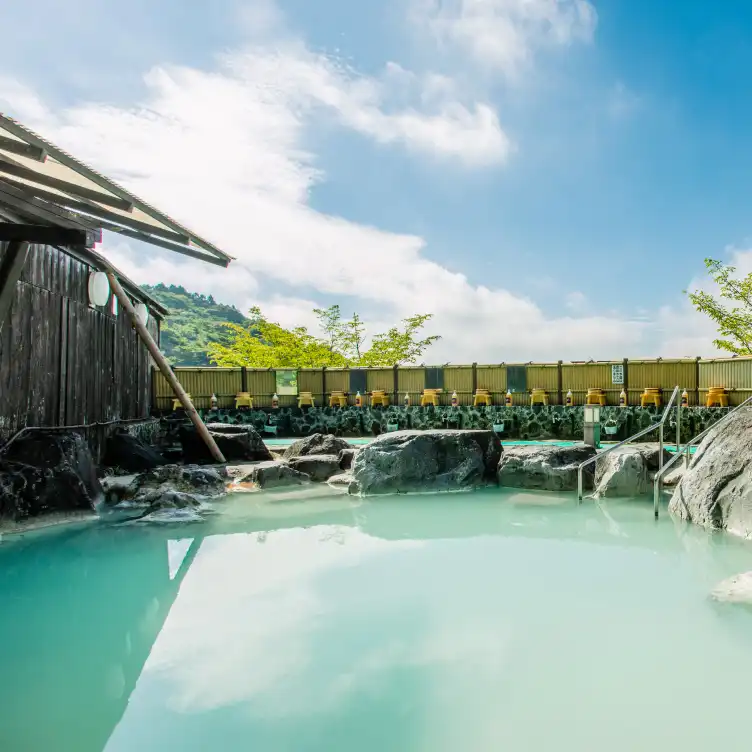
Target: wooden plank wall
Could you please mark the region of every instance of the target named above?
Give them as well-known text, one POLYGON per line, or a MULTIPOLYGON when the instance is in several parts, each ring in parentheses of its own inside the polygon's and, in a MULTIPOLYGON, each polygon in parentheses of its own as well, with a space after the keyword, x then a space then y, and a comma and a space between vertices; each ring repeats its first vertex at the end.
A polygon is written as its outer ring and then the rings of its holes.
MULTIPOLYGON (((124 313, 113 314, 111 304, 98 308, 89 307, 87 287, 91 267, 51 246, 32 245, 23 276, 16 286, 14 301, 0 333, 0 439, 5 439, 24 426, 88 425, 95 423, 148 417, 151 410, 151 358, 124 313)), ((151 316, 147 327, 156 339, 159 335, 159 322, 151 316)), ((4 244, 0 244, 0 257, 5 249, 4 244)))
MULTIPOLYGON (((617 405, 623 385, 614 385, 612 379, 612 365, 623 365, 629 382, 629 405, 637 404, 645 387, 660 387, 667 401, 675 384, 688 391, 689 405, 703 404, 709 386, 723 386, 730 390, 729 401, 731 405, 738 405, 752 393, 752 357, 703 359, 614 361, 578 363, 538 363, 518 364, 526 369, 528 389, 512 394, 512 403, 516 406, 529 405, 531 388, 542 388, 548 392, 550 404, 556 405, 571 389, 575 406, 584 404, 588 388, 602 388, 605 392, 608 405, 617 405)), ((495 405, 504 404, 507 386, 507 364, 447 366, 443 368, 444 388, 440 396, 440 404, 449 404, 452 392, 456 390, 461 405, 472 404, 473 387, 490 390, 495 405)), ((385 389, 393 399, 396 381, 397 403, 401 405, 406 391, 412 405, 418 404, 423 390, 426 386, 426 371, 424 367, 405 366, 397 369, 389 368, 366 369, 367 390, 385 389)), ((326 369, 325 389, 321 369, 307 369, 300 372, 300 388, 315 392, 316 404, 328 404, 328 397, 335 389, 349 394, 349 403, 354 405, 354 394, 350 384, 350 372, 345 369, 326 369)), ((263 407, 270 406, 270 395, 274 387, 274 371, 249 369, 245 370, 248 388, 254 397, 254 404, 263 407)), ((201 368, 175 368, 178 379, 191 384, 194 396, 211 394, 211 386, 223 369, 201 368)), ((172 403, 172 392, 160 372, 154 374, 158 410, 168 410, 172 403)), ((284 397, 279 404, 286 406, 295 404, 295 397, 284 397)), ((208 396, 196 406, 208 407, 208 396)))

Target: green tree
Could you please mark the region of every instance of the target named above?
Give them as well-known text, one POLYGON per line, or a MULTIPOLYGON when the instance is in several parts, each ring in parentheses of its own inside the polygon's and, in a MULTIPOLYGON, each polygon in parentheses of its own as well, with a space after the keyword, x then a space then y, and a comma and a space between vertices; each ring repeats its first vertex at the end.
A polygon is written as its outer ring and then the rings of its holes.
POLYGON ((415 362, 432 343, 440 338, 435 335, 419 339, 419 333, 432 316, 428 314, 417 315, 404 320, 402 328, 394 327, 386 332, 374 336, 370 349, 364 351, 365 327, 357 313, 348 321, 342 321, 339 305, 323 309, 315 309, 324 338, 315 337, 304 327, 288 329, 266 319, 259 308, 251 309, 247 325, 225 323, 230 335, 230 341, 211 343, 208 349, 210 359, 217 365, 225 367, 288 368, 307 368, 360 366, 367 367, 389 366, 415 362))
POLYGON ((736 269, 713 259, 706 259, 705 264, 710 276, 719 287, 720 293, 718 299, 703 290, 696 290, 688 293, 688 297, 697 310, 707 315, 716 323, 720 337, 713 341, 717 348, 741 355, 752 355, 752 273, 741 279, 736 277, 736 269))
POLYGON ((342 321, 340 308, 337 304, 325 309, 313 309, 319 320, 319 325, 325 334, 333 352, 340 353, 347 360, 350 365, 360 365, 363 357, 362 350, 365 340, 365 326, 357 313, 348 321, 342 321))
POLYGON ((288 368, 343 367, 348 364, 342 355, 331 349, 327 342, 310 334, 304 326, 288 330, 277 323, 268 321, 257 306, 250 310, 249 326, 228 323, 224 326, 231 331, 231 340, 227 345, 219 342, 210 344, 208 350, 209 357, 218 367, 288 368))
POLYGON ((365 353, 361 361, 363 365, 372 367, 396 364, 414 363, 425 351, 432 344, 440 338, 437 334, 419 340, 418 335, 428 321, 432 318, 432 314, 418 314, 403 320, 403 328, 393 327, 385 333, 374 336, 370 349, 365 353))

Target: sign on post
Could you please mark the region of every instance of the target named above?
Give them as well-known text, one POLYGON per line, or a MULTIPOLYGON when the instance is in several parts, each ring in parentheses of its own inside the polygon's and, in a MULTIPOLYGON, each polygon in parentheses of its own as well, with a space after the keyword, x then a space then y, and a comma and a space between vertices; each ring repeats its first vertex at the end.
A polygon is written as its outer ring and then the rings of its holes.
POLYGON ((617 365, 612 365, 612 385, 624 385, 624 367, 622 363, 617 365))

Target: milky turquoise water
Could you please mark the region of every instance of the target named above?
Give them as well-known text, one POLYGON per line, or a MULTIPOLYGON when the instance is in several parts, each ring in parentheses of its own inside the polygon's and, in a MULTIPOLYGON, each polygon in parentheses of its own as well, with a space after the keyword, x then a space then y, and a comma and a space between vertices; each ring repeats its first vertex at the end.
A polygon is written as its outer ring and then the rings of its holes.
POLYGON ((0 749, 4 752, 115 752, 261 750, 334 752, 488 750, 750 750, 749 686, 752 675, 752 614, 711 604, 706 595, 721 578, 752 569, 752 547, 740 541, 673 522, 666 514, 655 524, 650 502, 575 504, 574 499, 494 491, 454 495, 397 497, 361 503, 320 488, 315 497, 254 495, 236 496, 203 522, 77 525, 4 539, 0 546, 0 749))

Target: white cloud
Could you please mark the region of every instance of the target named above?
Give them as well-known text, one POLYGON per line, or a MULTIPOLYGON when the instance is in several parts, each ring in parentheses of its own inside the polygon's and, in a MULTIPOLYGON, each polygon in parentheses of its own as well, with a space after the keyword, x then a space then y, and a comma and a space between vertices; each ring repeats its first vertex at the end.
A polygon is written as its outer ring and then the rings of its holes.
POLYGON ((587 300, 585 294, 579 291, 573 291, 566 296, 565 300, 565 304, 568 309, 575 312, 583 311, 587 304, 587 300))
POLYGON ((529 64, 536 51, 554 46, 567 46, 579 41, 588 41, 592 38, 597 22, 597 14, 593 5, 585 0, 412 0, 412 19, 421 31, 428 31, 440 45, 458 49, 479 64, 499 71, 514 79, 529 64))
MULTIPOLYGON (((310 51, 299 41, 287 39, 274 48, 259 46, 225 57, 221 70, 210 72, 184 67, 157 67, 144 76, 148 94, 139 105, 128 108, 88 102, 51 114, 31 90, 0 78, 0 94, 24 122, 188 225, 237 258, 226 271, 157 250, 133 253, 122 243, 106 246, 114 261, 136 281, 176 283, 246 309, 253 300, 283 324, 312 324, 313 297, 350 302, 370 320, 392 321, 417 312, 435 313, 430 332, 444 335, 426 360, 458 362, 630 356, 657 353, 656 328, 643 318, 614 314, 586 316, 573 308, 569 316, 548 316, 533 300, 509 290, 479 285, 429 259, 421 237, 387 232, 316 211, 309 206, 310 190, 325 177, 314 156, 303 147, 309 123, 332 112, 342 125, 383 143, 401 144, 424 153, 454 157, 471 165, 503 159, 510 147, 491 108, 481 104, 466 106, 456 99, 456 82, 434 74, 415 74, 391 63, 380 78, 362 76, 310 51)), ((554 41, 567 41, 583 34, 550 10, 547 16, 533 0, 538 26, 548 19, 554 41)))

